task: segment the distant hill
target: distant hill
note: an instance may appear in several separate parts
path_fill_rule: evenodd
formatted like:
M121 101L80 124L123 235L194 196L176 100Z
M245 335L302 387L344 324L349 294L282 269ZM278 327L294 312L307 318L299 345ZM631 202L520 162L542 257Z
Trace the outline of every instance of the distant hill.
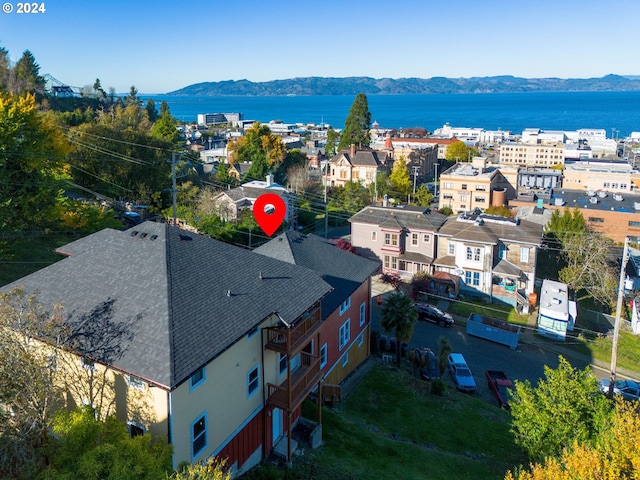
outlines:
M215 82L205 82L192 85L167 93L171 95L210 96L236 95L241 96L332 95L353 95L360 93L371 95L435 94L458 93L486 93L572 91L619 91L640 90L640 76L623 76L610 74L600 78L577 79L543 78L528 79L511 76L456 78L434 77L429 79L413 78L392 79L388 78L377 79L369 77L346 77L342 78L324 77L303 77L263 82L253 82L246 80L234 80Z

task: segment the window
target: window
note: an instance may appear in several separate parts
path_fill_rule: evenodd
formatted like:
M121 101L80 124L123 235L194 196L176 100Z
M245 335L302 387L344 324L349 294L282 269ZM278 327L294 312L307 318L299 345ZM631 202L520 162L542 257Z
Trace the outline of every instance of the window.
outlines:
M343 368L347 366L349 360L349 356L347 351L343 357L342 362L342 366Z
M471 284L472 278L472 272L470 271L465 271L465 283L467 284Z
M411 245L414 246L418 246L419 236L417 233L412 233L411 240Z
M608 182L604 182L603 184L603 188L610 188L610 183Z
M81 357L80 361L82 366L86 369L90 371L95 371L95 363L91 360L85 357Z
M362 333L361 332L358 338L358 347L361 347L363 345L364 341L364 334Z
M320 368L324 367L327 363L327 345L326 343L321 347L320 352Z
M349 309L350 305L350 296L345 300L343 301L340 307L340 315L342 315L345 311Z
M640 227L640 221L629 221L628 224L629 227Z
M529 261L529 248L527 247L521 247L520 254L520 261L523 263L528 263Z
M595 223L602 223L604 222L604 218L598 217L589 217L588 220L588 222Z
M476 196L475 198L475 202L480 203L485 203L485 197L480 197Z
M133 438L137 436L141 436L144 435L145 431L144 427L141 425L135 422L129 421L128 423L127 421L128 430L130 438Z
M384 259L384 267L388 269L397 269L397 257L390 256L385 254Z
M502 244L499 245L499 250L498 257L501 259L506 259L507 249L506 245Z
M428 234L423 234L423 243L430 243L430 238L432 237Z
M447 182L446 181L443 185L443 188L446 189L452 189L453 187L453 183Z
M259 367L257 364L253 369L248 372L247 377L247 394L248 398L252 396L258 389L259 385Z
M460 194L460 201L462 202L466 202L467 200L467 194Z
M284 355L280 353L278 353L278 370L280 376L282 374L286 371L288 363L288 359L287 355Z
M397 246L398 244L398 236L397 234L387 233L389 232L385 233L384 241L384 245L389 246Z
M339 334L339 349L341 350L346 346L350 339L350 319L349 319L340 327Z
M479 248L475 248L474 251L474 261L479 262L481 258L481 249Z
M448 255L455 255L455 243L451 241L449 241L448 246Z
M371 241L375 242L376 240L377 242L377 231L372 231L371 234Z
M126 378L127 385L137 389L140 390L144 390L144 382L140 379L136 377L130 376L132 375L127 375Z
M467 184L462 184L461 187L462 190L467 190Z
M466 260L472 260L473 256L473 251L471 247L466 247Z
M190 389L193 389L200 385L205 379L205 371L204 367L202 367L193 374L190 379Z
M206 411L192 423L191 428L191 436L192 454L192 458L196 458L197 455L206 447L207 443L207 437L206 433L207 425Z
M472 282L474 286L479 286L480 284L480 272L473 272L473 282Z
M366 305L364 301L360 306L360 321L359 325L362 326L364 325L366 318Z

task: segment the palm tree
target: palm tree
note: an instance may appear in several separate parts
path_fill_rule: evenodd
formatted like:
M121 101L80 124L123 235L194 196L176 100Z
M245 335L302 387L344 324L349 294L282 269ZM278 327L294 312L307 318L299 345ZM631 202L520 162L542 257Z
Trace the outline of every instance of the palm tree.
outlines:
M401 343L409 341L412 337L414 325L417 320L417 311L411 299L402 293L398 292L393 294L386 299L383 304L381 314L381 327L388 333L393 331L397 340L396 345L397 364L400 366L401 358Z

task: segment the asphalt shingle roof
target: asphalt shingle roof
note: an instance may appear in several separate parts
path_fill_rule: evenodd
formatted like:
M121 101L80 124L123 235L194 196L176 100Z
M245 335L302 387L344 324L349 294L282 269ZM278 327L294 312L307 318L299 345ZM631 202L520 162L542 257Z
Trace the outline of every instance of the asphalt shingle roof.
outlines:
M71 256L2 288L6 291L23 284L29 293L38 291L38 300L45 305L62 304L69 316L68 322L75 326L82 319L86 328L102 329L104 322L119 326L125 334L120 338L122 354L116 358L98 359L119 369L168 388L176 387L203 365L223 352L274 312L292 323L330 291L332 287L311 270L246 250L162 223L147 222L125 231L107 229L71 243L58 250Z
M384 227L404 227L410 230L414 230L437 231L446 221L447 217L442 214L423 207L407 207L401 208L387 207L369 206L364 208L349 219L350 223L361 223L372 224Z
M295 231L287 231L256 249L255 252L274 258L308 268L320 274L324 280L333 287L333 291L322 300L322 319L326 318L371 275L381 267L379 263L340 249L331 242L313 234L305 235Z
M447 236L464 241L493 244L497 244L499 240L504 241L540 245L542 234L542 226L531 221L501 218L483 214L462 214L457 216L449 217L438 233L443 236ZM483 220L478 222L472 220L476 217Z

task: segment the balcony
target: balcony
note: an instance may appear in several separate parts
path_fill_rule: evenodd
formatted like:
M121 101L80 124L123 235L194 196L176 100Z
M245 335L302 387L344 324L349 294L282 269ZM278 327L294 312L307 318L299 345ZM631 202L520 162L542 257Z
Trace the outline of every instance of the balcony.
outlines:
M285 326L270 327L266 329L267 333L265 348L287 355L291 358L298 353L313 335L319 331L321 325L320 310L321 309L317 308L301 321L289 328Z
M322 377L322 372L320 368L320 358L305 352L301 352L301 364L291 375L291 386L288 380L279 385L267 383L267 402L277 407L290 412L299 406L302 402L319 382Z

